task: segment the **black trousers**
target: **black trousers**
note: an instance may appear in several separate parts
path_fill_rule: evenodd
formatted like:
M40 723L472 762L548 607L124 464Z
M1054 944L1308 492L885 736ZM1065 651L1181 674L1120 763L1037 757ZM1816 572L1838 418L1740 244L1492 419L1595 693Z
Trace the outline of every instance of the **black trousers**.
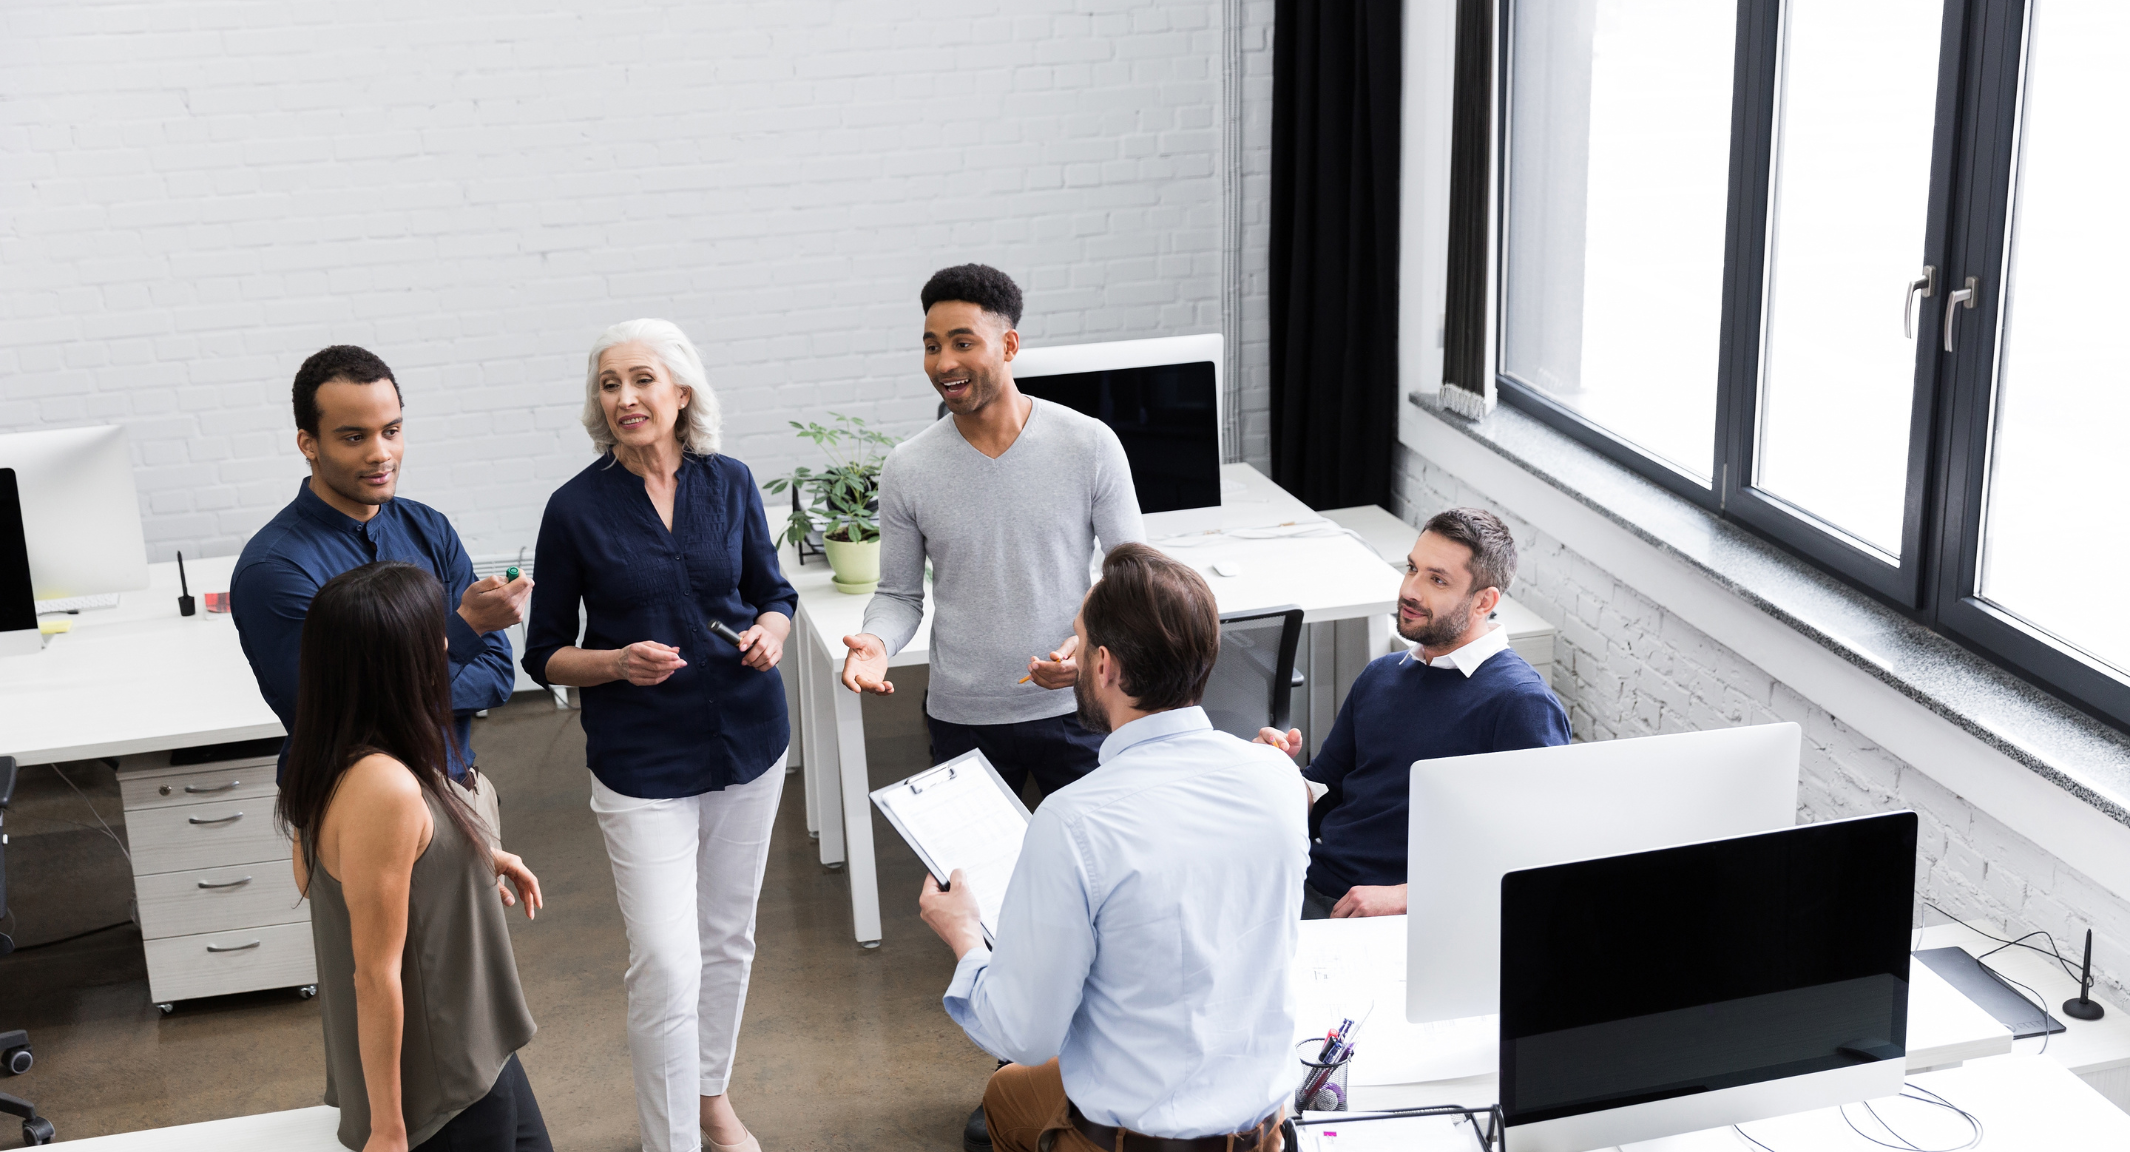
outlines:
M1330 919L1332 910L1342 896L1329 896L1305 881L1301 914L1300 918L1304 920Z
M489 1094L463 1111L411 1152L554 1152L541 1114L517 1055L513 1054L506 1062Z
M1000 725L962 725L928 716L932 762L937 764L978 748L1018 796L1031 773L1042 795L1053 793L1092 771L1098 765L1098 753L1104 737L1081 726L1072 714Z

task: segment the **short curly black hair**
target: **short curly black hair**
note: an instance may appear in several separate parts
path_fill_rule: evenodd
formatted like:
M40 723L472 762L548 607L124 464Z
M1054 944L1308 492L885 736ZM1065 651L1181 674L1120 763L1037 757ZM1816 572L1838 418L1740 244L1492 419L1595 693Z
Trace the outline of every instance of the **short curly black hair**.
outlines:
M315 397L320 386L338 380L366 384L381 380L392 380L397 398L404 402L395 376L381 358L361 347L349 345L334 345L323 349L307 358L300 367L294 379L292 395L295 422L299 428L315 436L319 435L320 414Z
M987 265L970 263L939 269L925 284L921 293L922 308L926 311L941 301L959 301L974 304L986 311L1006 319L1010 326L1018 326L1023 310L1023 295L1017 284L1006 273Z

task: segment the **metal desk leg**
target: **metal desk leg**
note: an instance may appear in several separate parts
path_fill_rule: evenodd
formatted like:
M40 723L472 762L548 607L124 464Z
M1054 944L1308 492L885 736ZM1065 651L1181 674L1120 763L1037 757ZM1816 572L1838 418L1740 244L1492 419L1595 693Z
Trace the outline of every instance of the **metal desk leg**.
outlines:
M834 673L834 666L820 643L820 634L814 630L808 649L810 672L806 706L808 747L813 750L806 763L818 833L820 861L831 869L843 866L846 854L840 757L841 737L837 722L837 697L850 697L855 708L856 698L841 688Z
M814 692L811 629L806 612L800 610L794 616L792 632L787 646L787 674L796 692L790 711L790 722L793 733L793 746L803 754L795 761L801 769L807 833L816 841L820 837L819 789L815 779L812 725L809 712Z
M836 747L841 769L841 795L855 936L862 947L877 947L882 935L866 754L859 696L838 686L832 693Z

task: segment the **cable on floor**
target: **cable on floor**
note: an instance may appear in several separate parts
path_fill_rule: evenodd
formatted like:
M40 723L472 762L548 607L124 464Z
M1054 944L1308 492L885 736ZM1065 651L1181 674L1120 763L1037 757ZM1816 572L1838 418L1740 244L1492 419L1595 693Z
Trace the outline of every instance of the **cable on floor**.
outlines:
M131 865L130 852L123 840L119 838L97 811L94 804L86 795L63 771L56 762L48 766L85 804L105 835L109 837Z

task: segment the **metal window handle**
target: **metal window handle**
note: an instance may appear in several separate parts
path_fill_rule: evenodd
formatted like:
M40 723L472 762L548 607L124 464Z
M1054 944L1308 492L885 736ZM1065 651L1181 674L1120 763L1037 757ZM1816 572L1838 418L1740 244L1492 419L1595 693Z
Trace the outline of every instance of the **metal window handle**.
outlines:
M233 780L226 784L208 787L200 787L193 785L186 785L183 790L186 794L208 794L225 792L241 786L241 781Z
M1943 349L1947 352L1954 352L1954 325L1958 309L1973 309L1979 289L1979 277L1966 277L1966 286L1949 294L1946 301L1943 340Z
M240 811L231 815L219 818L210 818L188 817L188 823L194 825L216 825L229 823L241 819L245 814Z
M263 941L256 939L245 944L232 946L223 946L211 944L206 946L206 951L210 953L221 953L242 951L259 947Z
M198 889L223 889L235 887L250 883L254 877L248 875L240 879L222 882L216 882L198 881Z
M1909 284L1904 294L1904 333L1906 338L1913 340L1916 334L1914 328L1916 301L1919 294L1923 298L1928 298L1934 295L1935 279L1935 265L1924 265L1919 276Z

